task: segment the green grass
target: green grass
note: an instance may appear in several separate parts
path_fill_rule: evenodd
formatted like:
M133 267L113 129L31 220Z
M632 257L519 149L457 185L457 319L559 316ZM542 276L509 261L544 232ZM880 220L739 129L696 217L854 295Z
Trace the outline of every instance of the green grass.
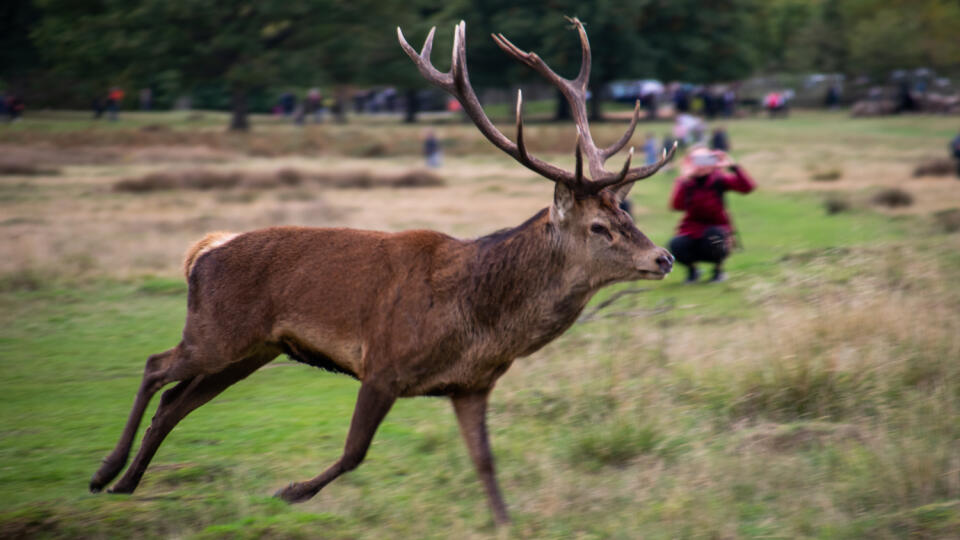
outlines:
M921 218L894 219L862 209L827 217L816 194L776 192L762 188L747 197L727 197L747 248L730 258L728 283L684 286L681 271L662 281L620 285L600 292L597 303L619 289L641 286L651 290L623 298L529 358L519 360L494 392L489 424L501 482L516 523L502 536L526 538L956 538L960 533L960 366L960 291L951 286L960 276L956 234L937 232ZM364 464L302 505L288 506L270 495L288 482L315 476L340 455L358 385L354 380L279 359L193 413L162 444L134 497L87 493L87 481L118 437L148 357L177 343L185 314L185 285L175 276L75 278L38 269L21 269L0 282L0 536L74 537L321 538L433 538L497 536L447 402L434 398L401 399L381 427ZM656 243L665 244L679 215L666 209L670 178L659 177L638 184L632 193L641 227ZM940 137L940 124L926 128L911 119L843 124L830 134L901 144ZM756 121L736 124L737 140L756 149L772 133L793 133L803 142L822 136L832 115L809 115L778 124Z

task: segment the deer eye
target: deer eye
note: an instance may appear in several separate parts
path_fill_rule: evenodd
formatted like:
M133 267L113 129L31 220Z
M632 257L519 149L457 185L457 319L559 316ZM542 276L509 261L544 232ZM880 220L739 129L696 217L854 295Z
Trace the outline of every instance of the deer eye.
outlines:
M608 240L612 240L612 236L608 228L598 223L595 223L591 225L590 229L592 233L605 236Z

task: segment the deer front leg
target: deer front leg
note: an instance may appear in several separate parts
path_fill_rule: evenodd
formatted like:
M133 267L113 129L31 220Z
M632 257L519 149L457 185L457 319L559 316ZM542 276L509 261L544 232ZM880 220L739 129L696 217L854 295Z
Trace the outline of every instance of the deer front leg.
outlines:
M396 394L378 389L372 384L364 382L361 386L349 430L343 454L340 459L318 476L305 482L292 483L275 494L289 503L303 502L313 497L325 486L341 475L356 468L363 460L378 427L389 411L396 399Z
M495 476L494 460L491 451L486 424L486 413L489 394L489 390L481 392L453 396L452 401L461 433L466 443L470 455L486 491L496 525L509 525L510 519Z

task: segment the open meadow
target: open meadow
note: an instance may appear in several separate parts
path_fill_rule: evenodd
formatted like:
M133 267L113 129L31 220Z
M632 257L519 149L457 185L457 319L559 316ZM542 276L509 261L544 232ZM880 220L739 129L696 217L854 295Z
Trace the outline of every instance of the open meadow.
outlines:
M760 184L755 194L727 196L745 248L731 256L726 283L685 285L682 267L662 281L621 284L601 291L570 331L532 356L518 360L493 392L489 422L499 477L515 523L506 531L494 531L488 506L445 398L400 399L380 428L364 463L306 503L290 506L271 496L279 487L316 475L340 455L359 383L281 357L183 420L162 445L134 496L89 494L86 484L121 432L147 357L178 342L187 304L181 266L184 250L209 230L241 231L282 224L398 230L425 228L470 238L519 224L552 201L553 186L493 148L471 124L447 120L434 126L445 150L443 167L424 172L420 127L373 120L297 127L259 116L249 134L224 133L225 117L216 113L130 113L115 123L94 123L86 113L41 113L0 129L0 519L0 537L397 538L960 538L960 182L953 176L912 177L916 164L943 156L958 126L956 117L909 116L854 120L841 113L797 113L785 120L745 119L726 122L735 156ZM680 215L666 209L676 167L637 184L631 193L637 226L657 244L665 246ZM573 124L529 123L524 132L531 152L563 167L572 168ZM615 141L626 123L608 122L592 127L599 142ZM634 142L650 130L662 139L668 123L640 124Z

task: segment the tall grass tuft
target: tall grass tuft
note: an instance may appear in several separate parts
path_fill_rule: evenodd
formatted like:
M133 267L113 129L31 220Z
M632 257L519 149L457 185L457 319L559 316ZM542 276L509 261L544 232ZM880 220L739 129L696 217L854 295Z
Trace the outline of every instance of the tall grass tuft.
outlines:
M572 464L589 468L600 468L606 466L624 466L639 455L655 453L665 441L664 436L656 427L624 418L616 418L597 424L588 424L578 429L569 442L567 449L567 458Z

